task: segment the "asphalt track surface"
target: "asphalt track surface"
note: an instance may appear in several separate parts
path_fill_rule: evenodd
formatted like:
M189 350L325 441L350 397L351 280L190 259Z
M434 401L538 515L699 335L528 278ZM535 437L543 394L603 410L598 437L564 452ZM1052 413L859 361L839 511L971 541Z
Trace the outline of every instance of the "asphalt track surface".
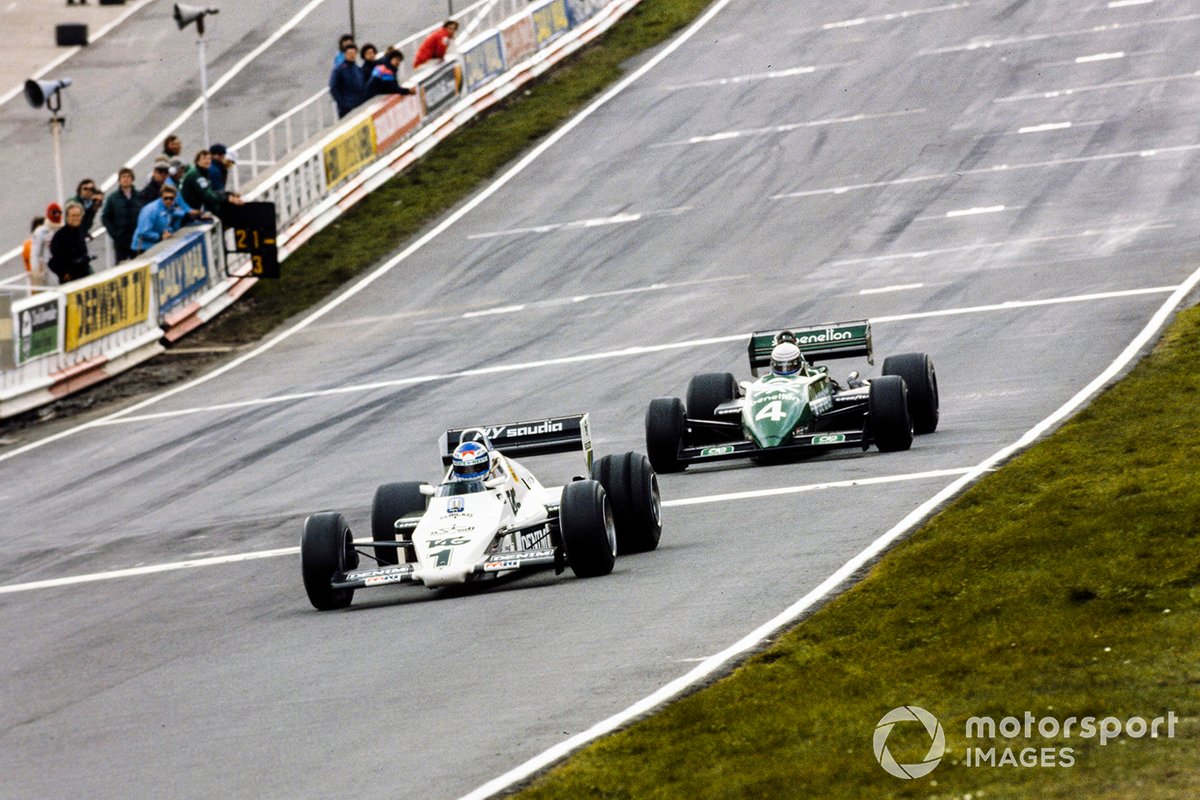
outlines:
M65 192L70 196L81 178L102 182L153 140L158 153L162 132L201 95L195 28L179 31L172 17L173 2L158 0L141 9L115 29L69 59L46 78L71 77L75 83L63 94L63 114L67 120L62 143ZM349 30L349 3L343 0L255 0L206 4L220 7L220 14L208 17L205 39L210 87L298 13L314 5L306 17L209 98L210 131L214 141L232 145L318 92L327 84L338 37ZM47 111L29 107L22 96L0 105L0 171L5 188L0 198L0 253L8 251L28 235L29 219L55 197L54 166ZM441 21L448 9L446 0L354 0L355 30L360 42L372 42L381 48ZM185 163L204 145L202 116L198 110L174 130L183 138ZM136 176L140 187L149 177L142 168ZM5 268L0 278L13 273Z
M1103 371L1191 271L1197 254L1195 4L950 3L898 10L895 3L826 4L735 0L675 52L593 114L449 228L321 318L238 367L133 413L0 461L0 587L189 559L295 547L306 513L339 508L365 533L373 486L387 480L436 478L435 438L446 427L590 410L599 453L642 448L642 415L651 396L681 393L693 372L746 369L743 334L760 327L872 317L878 355L921 349L933 355L942 388L942 426L903 454L845 453L784 466L722 465L662 478L664 499L709 498L667 508L660 550L620 559L612 576L590 580L541 575L475 593L400 587L361 592L349 612L315 613L305 601L295 554L0 595L0 793L7 797L411 796L454 798L644 697L788 606L959 474L1019 437ZM787 494L719 499L717 495L886 476L908 479ZM563 454L530 462L548 483L577 474L580 460Z

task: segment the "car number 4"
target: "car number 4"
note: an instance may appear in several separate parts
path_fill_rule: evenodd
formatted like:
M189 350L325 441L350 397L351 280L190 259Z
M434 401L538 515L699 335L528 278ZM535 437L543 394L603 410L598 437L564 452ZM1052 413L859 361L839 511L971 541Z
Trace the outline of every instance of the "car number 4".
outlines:
M755 420L769 419L773 422L778 422L783 419L786 415L782 408L782 400L776 399L762 407L756 415Z

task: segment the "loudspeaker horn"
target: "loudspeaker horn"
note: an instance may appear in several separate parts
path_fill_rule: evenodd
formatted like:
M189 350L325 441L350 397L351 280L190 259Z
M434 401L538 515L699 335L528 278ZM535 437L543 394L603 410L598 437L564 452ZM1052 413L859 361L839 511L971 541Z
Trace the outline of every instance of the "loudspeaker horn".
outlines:
M50 97L60 90L71 85L73 80L67 78L56 80L26 80L24 87L24 94L29 104L34 108L39 108L45 105Z
M210 7L202 7L176 3L173 10L173 17L180 31L195 21L199 34L204 35L204 19L206 15L219 13L219 9Z

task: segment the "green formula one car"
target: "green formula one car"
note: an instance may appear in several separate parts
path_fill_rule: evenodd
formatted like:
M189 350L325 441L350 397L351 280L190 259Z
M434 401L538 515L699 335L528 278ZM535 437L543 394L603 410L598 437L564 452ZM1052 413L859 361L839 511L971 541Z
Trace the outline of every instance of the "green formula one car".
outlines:
M691 464L750 457L764 463L848 446L866 450L873 443L883 452L908 450L915 434L934 432L939 420L938 386L932 360L924 353L905 353L885 358L881 376L867 381L852 371L844 387L832 378L826 366L815 366L812 362L841 358L864 357L873 365L870 321L863 320L787 330L755 332L748 346L752 373L757 380L738 383L731 373L707 373L694 376L688 385L686 405L677 397L663 397L652 400L645 419L647 456L658 473L679 472ZM762 367L771 367L760 377Z

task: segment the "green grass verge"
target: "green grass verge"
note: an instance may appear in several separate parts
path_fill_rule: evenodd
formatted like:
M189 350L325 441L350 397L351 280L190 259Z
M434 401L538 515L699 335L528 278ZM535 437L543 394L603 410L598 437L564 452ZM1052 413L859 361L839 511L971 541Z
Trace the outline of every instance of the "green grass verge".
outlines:
M1200 471L1196 408L1200 397L1200 309L1181 314L1153 354L1059 431L980 482L877 564L868 577L727 677L583 751L517 795L521 798L931 798L1200 798ZM1027 710L1036 718L1161 716L1172 710L1179 718L1174 738L1122 738L1101 747L1097 738L965 739L964 726L970 716L1021 717ZM923 707L939 717L948 738L945 759L925 778L905 781L886 774L872 754L873 729L886 712L905 703ZM1072 748L1073 767L969 767L962 763L967 746L1033 748ZM888 748L901 764L921 761L931 740L916 722L894 727Z
M526 89L440 144L410 169L368 196L283 262L281 280L259 282L241 301L200 332L201 339L242 343L258 340L288 318L312 306L398 249L423 227L479 189L491 177L586 105L591 99L623 76L623 62L662 42L697 17L712 0L644 0L603 37Z

